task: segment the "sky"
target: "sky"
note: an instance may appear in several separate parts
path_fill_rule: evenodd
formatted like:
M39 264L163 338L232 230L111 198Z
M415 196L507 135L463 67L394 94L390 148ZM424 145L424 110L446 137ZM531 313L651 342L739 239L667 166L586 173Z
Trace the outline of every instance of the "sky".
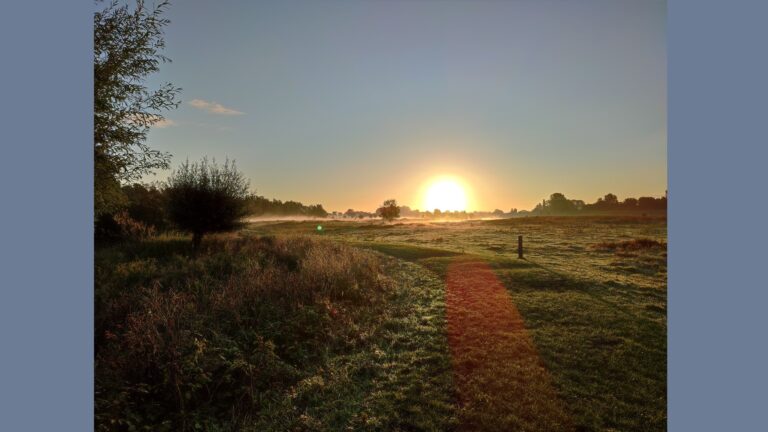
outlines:
M180 108L165 113L167 120L149 133L148 145L173 154L172 165L203 158L234 159L259 196L321 204L329 211L373 210L389 197L423 211L425 185L441 175L460 179L468 191L467 210L530 209L555 191L590 203L609 192L619 197L664 196L667 182L666 141L666 2L653 0L507 1L415 0L207 1L176 1L169 9L165 54L172 60L148 80L150 88L166 81L182 88ZM162 180L170 172L161 171L145 180Z

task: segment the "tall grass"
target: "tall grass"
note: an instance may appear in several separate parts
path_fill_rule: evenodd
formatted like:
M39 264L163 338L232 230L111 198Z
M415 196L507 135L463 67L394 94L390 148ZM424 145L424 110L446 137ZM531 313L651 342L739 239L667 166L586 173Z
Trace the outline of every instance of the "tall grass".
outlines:
M380 350L394 334L385 327L408 317L405 302L419 303L387 274L378 255L330 242L299 237L275 238L213 237L195 257L186 238L164 238L96 251L96 421L98 430L336 430L353 425L367 425L376 414L370 395L386 359L396 354ZM433 350L422 354L444 360L432 363L439 368L449 364L444 342L440 342L442 322L436 322L423 341L430 342ZM438 419L398 419L396 405L388 415L377 414L392 421L450 422L451 415L437 410L427 414ZM450 397L450 384L439 370L432 373L436 380L434 402ZM419 357L397 356L408 361L419 361ZM381 430L389 428L378 419Z

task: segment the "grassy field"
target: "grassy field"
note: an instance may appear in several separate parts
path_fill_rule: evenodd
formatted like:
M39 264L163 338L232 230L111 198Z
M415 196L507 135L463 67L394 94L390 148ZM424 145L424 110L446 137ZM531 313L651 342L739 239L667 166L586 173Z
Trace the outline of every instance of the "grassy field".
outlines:
M509 291L570 415L577 430L660 431L666 428L666 220L657 218L564 217L560 218L534 218L438 223L368 223L324 222L322 231L316 231L317 223L301 222L259 223L247 228L252 233L300 233L336 239L419 263L444 278L453 254L472 256L490 263ZM525 260L517 260L517 235L524 235Z
M322 222L257 222L235 234L206 239L203 252L194 257L187 238L163 237L130 245L99 248L96 257L96 409L98 430L403 430L557 430L558 426L534 421L554 405L573 431L660 431L666 429L666 221L658 218L574 218L529 218L441 223ZM523 342L540 360L525 363L490 355L476 382L493 383L503 370L514 397L468 385L475 394L460 395L456 388L468 383L448 339L446 317L446 282L458 261L486 263L524 327ZM524 235L526 260L516 259L517 235ZM546 377L546 387L539 382L525 379L534 373ZM484 359L484 352L473 351L470 360ZM483 403L465 403L467 396Z

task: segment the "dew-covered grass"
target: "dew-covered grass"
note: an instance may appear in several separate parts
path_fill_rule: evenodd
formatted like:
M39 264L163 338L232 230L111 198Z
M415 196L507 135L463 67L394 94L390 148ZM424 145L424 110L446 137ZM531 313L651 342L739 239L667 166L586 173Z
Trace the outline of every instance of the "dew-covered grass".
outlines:
M529 218L441 223L401 223L324 221L322 232L314 230L316 223L290 222L277 224L261 223L248 226L247 231L255 233L308 233L371 249L420 264L444 279L449 265L459 255L469 256L489 263L508 290L568 412L578 431L658 431L666 429L666 383L667 283L666 220L662 218L588 217L563 217L559 218ZM523 235L525 260L517 259L517 235Z
M294 236L229 235L207 238L198 254L192 253L189 238L167 237L96 250L95 379L96 430L227 431L452 430L456 421L450 359L446 340L444 286L438 275L417 264L325 239Z

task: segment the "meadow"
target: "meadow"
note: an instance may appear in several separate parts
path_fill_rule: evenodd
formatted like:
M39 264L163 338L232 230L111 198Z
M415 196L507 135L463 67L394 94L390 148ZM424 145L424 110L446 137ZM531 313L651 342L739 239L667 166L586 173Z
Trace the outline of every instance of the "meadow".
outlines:
M666 261L666 219L641 217L544 217L437 223L433 222L411 221L390 224L370 223L325 222L319 232L314 222L253 223L247 230L256 233L285 233L324 236L421 264L445 279L447 265L458 257L469 256L489 263L510 294L572 420L575 430L653 431L666 429ZM488 417L478 429L516 430L527 423L519 418L499 420L497 404L486 403L464 417ZM524 238L524 261L517 258L517 235ZM522 418L537 409L529 405L519 413ZM540 430L552 430L533 421L532 426ZM498 394L487 394L489 400L505 398Z
M395 221L257 221L236 233L206 238L201 251L193 253L188 237L171 235L96 250L96 415L99 430L491 430L658 431L666 429L666 220L662 218L606 217L544 217L455 222ZM523 235L525 259L517 259L517 235Z

